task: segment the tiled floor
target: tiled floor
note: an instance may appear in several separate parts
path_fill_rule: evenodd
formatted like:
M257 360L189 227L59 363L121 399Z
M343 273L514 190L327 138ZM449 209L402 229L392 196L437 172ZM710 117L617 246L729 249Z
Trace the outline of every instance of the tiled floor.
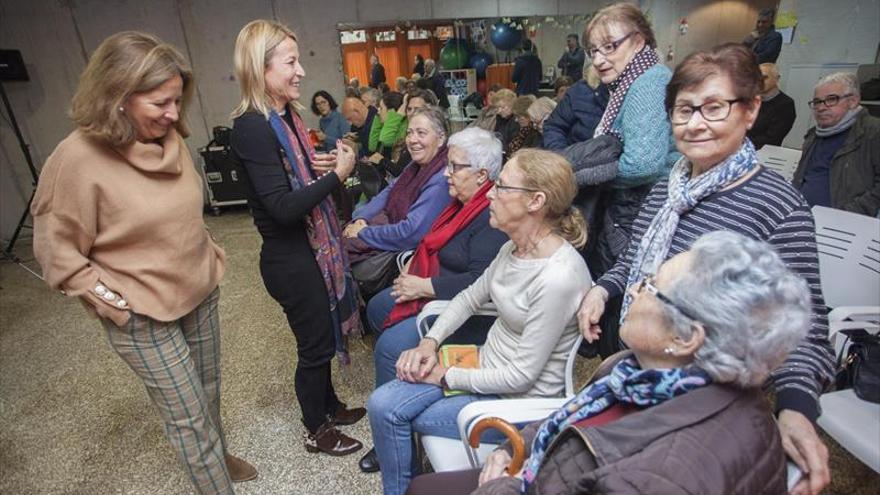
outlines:
M76 301L66 299L15 265L0 263L0 494L189 494L189 484L163 436L161 425L139 382L107 345L100 325L89 317ZM292 388L294 341L279 306L266 294L256 268L260 242L246 211L232 211L218 218L208 217L209 226L228 254L228 269L222 284L221 303L223 381L222 412L231 451L255 464L261 473L256 481L237 485L238 494L372 494L381 492L379 476L359 473L357 466L358 454L345 458L306 454L302 447L298 408ZM340 396L350 404L363 405L373 384L371 338L352 341L353 365L334 374ZM830 493L880 493L880 478L833 445L834 484ZM370 444L368 426L365 421L348 429L352 435ZM19 252L35 267L26 242L21 242Z

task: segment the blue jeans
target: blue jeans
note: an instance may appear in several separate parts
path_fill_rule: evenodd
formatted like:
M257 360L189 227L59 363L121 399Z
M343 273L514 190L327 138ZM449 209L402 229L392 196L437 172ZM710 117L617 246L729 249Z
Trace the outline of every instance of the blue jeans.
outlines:
M420 338L416 324L416 316L407 318L383 330L383 323L394 307L394 299L390 294L392 288L388 287L370 299L366 310L368 323L375 333L380 334L374 349L374 363L376 372L375 387L377 388L396 378L396 363L402 352L415 347L419 344ZM451 336L445 340L443 344L468 344L481 345L485 342L489 329L494 321L494 317L488 316L475 316L470 318Z
M462 408L471 402L498 399L496 395L467 394L444 398L441 388L435 385L410 383L394 379L376 389L370 396L367 407L374 444L381 468L384 495L395 495L404 494L416 471L413 449L413 433L458 439L457 415ZM484 442L499 443L505 438L494 430L485 433L482 438Z
M382 324L394 306L394 299L390 294L391 288L386 288L371 299L367 306L367 317L368 323L376 333L380 333L374 349L375 381L376 388L396 378L396 363L400 355L406 350L416 347L420 340L416 324L416 317L407 318L384 330Z

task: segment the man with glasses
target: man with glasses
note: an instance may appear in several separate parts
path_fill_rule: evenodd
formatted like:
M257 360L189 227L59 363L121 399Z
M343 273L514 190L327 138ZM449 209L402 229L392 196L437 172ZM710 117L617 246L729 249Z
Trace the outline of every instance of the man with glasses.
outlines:
M810 206L826 206L872 216L876 216L880 207L880 119L869 115L860 105L860 92L855 74L839 72L830 74L820 79L814 90L814 97L809 103L816 121L816 126L810 129L806 135L801 159L793 179L794 186L799 189Z
M779 89L778 85L780 76L775 63L765 63L760 65L763 78L763 91L761 95L762 103L756 120L752 128L747 132L747 136L752 142L756 149L760 149L765 145L781 146L783 141L793 126L796 116L795 104L793 99Z

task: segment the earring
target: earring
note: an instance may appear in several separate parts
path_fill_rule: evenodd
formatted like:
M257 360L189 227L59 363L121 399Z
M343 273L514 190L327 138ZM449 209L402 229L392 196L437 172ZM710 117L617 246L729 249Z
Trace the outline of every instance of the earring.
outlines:
M664 348L663 352L668 355L674 354L675 350L673 347L670 346L665 348Z
M120 113L124 113L124 107L122 106L121 105L118 109Z

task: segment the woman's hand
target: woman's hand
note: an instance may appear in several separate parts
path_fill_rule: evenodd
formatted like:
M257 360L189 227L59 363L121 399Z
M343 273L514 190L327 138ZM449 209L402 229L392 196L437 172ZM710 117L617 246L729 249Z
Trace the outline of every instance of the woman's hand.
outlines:
M581 303L580 309L577 314L579 326L585 340L591 343L598 339L601 333L601 329L599 326L599 321L604 312L608 297L608 292L600 286L596 285L591 288L585 295Z
M358 233L367 226L367 222L363 219L357 219L347 225L343 231L343 236L349 238L357 238Z
M407 274L402 274L394 280L390 295L395 298L395 303L400 303L422 298L435 297L432 283L430 278L425 278Z
M431 370L421 381L423 383L439 386L442 386L441 381L445 374L448 368L444 367L438 363Z
M408 104L409 94L410 93L405 93L404 96L402 103L398 108L397 111L400 115L406 115L406 109Z
M792 410L783 409L778 416L778 424L782 440L782 445L787 455L803 471L803 477L795 486L790 493L798 495L819 495L830 481L829 458L828 450L817 434L813 425L803 414Z
M397 378L403 381L414 383L418 383L427 376L430 371L432 371L437 363L437 350L438 344L435 340L427 338L423 338L417 347L407 350L402 353L396 364L396 370Z
M484 484L507 474L506 469L510 464L512 459L509 453L503 449L497 449L490 454L483 467L479 477L479 485L482 486Z
M356 162L356 155L353 148L339 139L336 144L335 168L334 170L339 178L340 182L344 182L350 175L354 169Z
M338 153L335 149L328 153L317 152L312 158L311 166L316 175L320 177L327 173L335 170L337 166L337 155Z

